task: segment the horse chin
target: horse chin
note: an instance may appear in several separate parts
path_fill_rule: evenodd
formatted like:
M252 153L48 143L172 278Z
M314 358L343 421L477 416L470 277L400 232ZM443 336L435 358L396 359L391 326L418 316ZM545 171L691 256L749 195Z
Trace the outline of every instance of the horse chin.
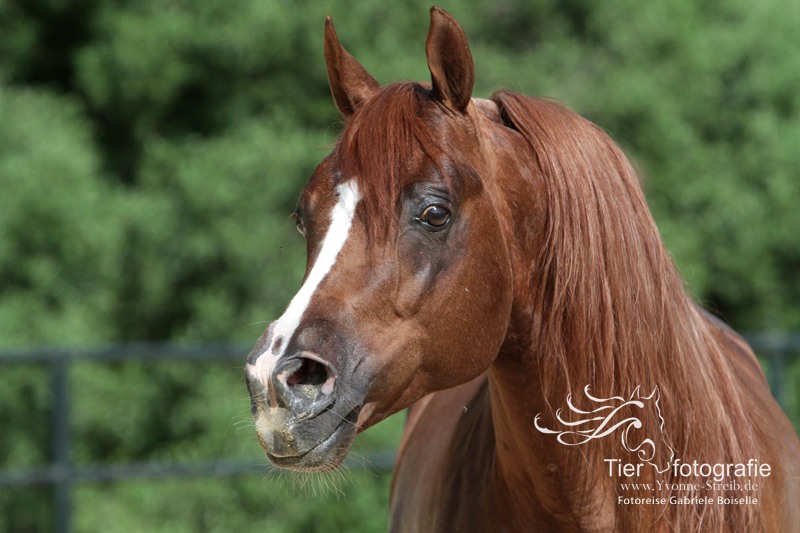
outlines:
M344 461L357 433L357 429L354 423L358 413L355 411L342 420L330 434L308 451L299 455L289 455L281 456L272 454L265 445L266 456L273 465L279 468L301 472L322 472L335 470Z

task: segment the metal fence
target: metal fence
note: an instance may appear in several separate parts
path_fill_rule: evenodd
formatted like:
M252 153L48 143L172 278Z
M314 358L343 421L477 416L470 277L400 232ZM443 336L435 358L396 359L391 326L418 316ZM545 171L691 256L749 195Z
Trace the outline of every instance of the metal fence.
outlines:
M264 458L248 460L221 458L204 462L170 463L149 462L118 465L98 465L74 466L70 459L70 397L68 374L69 365L74 361L172 360L237 360L243 362L250 347L228 344L211 344L191 346L143 343L84 350L46 349L0 353L0 363L48 364L50 368L52 396L52 462L44 467L21 469L0 469L0 487L40 485L53 486L55 529L56 533L69 533L71 529L71 488L74 483L118 480L136 478L159 478L201 476L227 477L251 473L265 474ZM744 335L754 350L767 358L770 384L773 395L781 406L785 406L785 388L784 383L787 359L790 354L800 352L800 332L784 334L758 332ZM379 469L392 469L394 462L394 451L385 451L377 454L371 465Z
M51 426L52 463L42 467L19 469L0 469L0 488L14 486L48 485L53 486L55 533L69 533L71 529L72 504L70 494L72 486L77 483L149 478L166 478L204 476L228 477L244 474L264 474L271 469L265 465L263 457L244 459L217 458L209 461L176 463L148 462L114 465L97 465L75 466L70 459L71 438L70 429L70 399L75 392L70 391L68 375L70 363L77 361L113 362L131 360L173 361L230 360L241 362L242 366L251 347L231 344L212 344L183 346L171 344L139 343L92 349L78 350L53 348L14 352L0 352L0 363L47 364L50 368L52 397ZM382 451L370 459L370 469L391 469L394 464L394 451ZM361 468L361 464L355 461L350 468Z

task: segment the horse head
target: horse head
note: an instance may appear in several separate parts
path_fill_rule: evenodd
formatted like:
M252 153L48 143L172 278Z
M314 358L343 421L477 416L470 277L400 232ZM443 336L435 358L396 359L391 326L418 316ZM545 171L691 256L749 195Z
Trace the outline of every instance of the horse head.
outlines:
M513 222L491 176L505 171L502 154L490 153L479 137L492 135L486 124L501 122L495 104L471 98L474 76L472 59L464 33L458 23L442 10L434 7L425 48L432 82L390 84L384 88L341 46L330 18L326 21L324 50L329 81L336 106L348 121L333 152L321 163L300 195L295 214L298 228L306 238L308 262L302 286L282 316L269 325L248 358L246 374L257 435L273 465L304 471L328 470L340 465L357 433L435 391L465 383L483 373L497 355L507 333L512 305L512 257L505 235ZM533 205L526 216L536 217Z

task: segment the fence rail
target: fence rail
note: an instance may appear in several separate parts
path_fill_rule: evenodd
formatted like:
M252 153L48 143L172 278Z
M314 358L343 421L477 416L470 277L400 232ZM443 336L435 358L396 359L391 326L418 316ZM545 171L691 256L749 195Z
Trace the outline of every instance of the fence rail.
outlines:
M97 465L75 466L70 462L70 397L68 369L72 361L175 360L238 360L242 362L251 347L225 343L183 346L171 344L137 343L98 348L77 350L58 348L47 348L0 353L0 363L46 364L50 366L53 403L52 416L52 461L47 467L19 469L0 469L0 487L40 485L50 485L54 488L55 533L69 533L71 529L71 488L74 483L108 481L138 478L157 478L207 476L227 477L251 473L263 474L269 470L262 459L248 459L238 460L222 458L204 462L171 463L149 462L118 465ZM781 407L785 405L784 381L787 356L800 352L800 332L787 333L755 332L744 336L757 353L765 354L769 363L770 388ZM391 469L394 464L394 451L386 451L377 454L370 466L379 469Z
M73 465L70 459L71 438L70 427L70 398L68 367L74 361L110 362L132 360L154 360L158 361L237 360L243 363L251 347L226 343L195 345L183 345L152 343L133 343L89 349L43 348L0 353L0 364L48 364L50 368L52 397L51 440L52 462L43 468L0 469L0 487L42 485L51 485L53 489L55 526L55 533L71 533L72 504L70 495L72 484L83 482L115 481L127 479L188 477L205 476L228 477L245 474L265 474L274 468L266 465L263 458L243 459L220 458L199 462L148 462L114 465ZM390 469L394 466L394 451L378 452L370 461L370 467L381 470ZM362 463L345 461L350 468L360 468Z

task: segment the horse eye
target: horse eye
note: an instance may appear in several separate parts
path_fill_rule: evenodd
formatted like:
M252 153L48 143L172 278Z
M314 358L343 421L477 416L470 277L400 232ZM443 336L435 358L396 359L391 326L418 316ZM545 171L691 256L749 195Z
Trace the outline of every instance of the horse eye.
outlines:
M450 217L450 211L442 205L431 205L426 208L420 216L419 220L424 223L435 228L441 228L446 225Z

